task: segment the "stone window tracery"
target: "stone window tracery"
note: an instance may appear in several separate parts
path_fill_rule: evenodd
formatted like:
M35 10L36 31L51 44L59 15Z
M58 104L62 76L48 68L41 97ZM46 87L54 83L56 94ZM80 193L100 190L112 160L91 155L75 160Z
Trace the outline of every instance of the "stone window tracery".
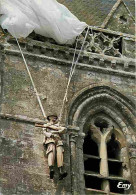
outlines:
M125 171L123 167L125 163L128 168L127 162L126 164L123 160L124 156L124 151L126 151L126 147L124 145L124 138L120 136L120 131L113 126L108 120L106 120L102 117L98 117L91 123L90 128L86 134L84 141L83 147L84 159L84 168L85 172L84 176L85 182L85 186L87 190L92 189L99 190L103 191L107 193L111 192L114 193L125 193L124 189L121 189L117 188L118 183L122 181L122 182L129 183L129 181L124 177Z

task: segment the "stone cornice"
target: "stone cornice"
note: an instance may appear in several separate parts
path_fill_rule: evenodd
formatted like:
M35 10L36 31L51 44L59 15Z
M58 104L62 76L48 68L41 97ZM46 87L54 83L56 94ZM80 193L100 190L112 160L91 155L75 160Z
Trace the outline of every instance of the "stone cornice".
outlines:
M115 57L104 56L100 54L94 54L90 53L91 59L91 60L90 64L80 63L77 64L77 68L86 70L93 71L110 74L113 75L123 76L124 77L135 78L135 74L127 71L121 70L116 70L116 66L118 63L125 67L123 68L126 70L130 69L125 69L126 63L128 59L122 59ZM23 52L26 58L41 59L45 60L47 62L52 62L55 64L60 65L71 66L71 61L64 59L63 59L52 57L47 56L39 54L34 54L27 52ZM8 49L4 48L5 54L17 56L21 56L20 51L18 50ZM131 66L135 67L134 60L131 59L130 63L132 63ZM108 66L107 63L108 65L107 61L111 64ZM89 56L88 58L90 59ZM105 64L104 62L105 60ZM105 66L106 64L107 66ZM94 63L95 62L97 63Z

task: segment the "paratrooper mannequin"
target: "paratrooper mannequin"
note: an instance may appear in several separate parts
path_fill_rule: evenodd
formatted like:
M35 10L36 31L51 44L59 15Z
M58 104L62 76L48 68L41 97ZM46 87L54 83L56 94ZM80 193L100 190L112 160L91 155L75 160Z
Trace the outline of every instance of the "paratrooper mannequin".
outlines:
M51 115L47 117L49 123L43 125L39 124L34 125L37 127L41 127L43 128L43 132L45 136L45 138L43 144L44 145L46 149L46 153L48 157L48 163L50 170L50 179L53 179L54 175L54 171L55 155L56 153L57 159L57 164L59 171L59 180L61 180L67 176L67 172L65 172L61 169L63 169L63 155L64 151L63 142L61 138L61 134L65 133L66 128L59 125L58 122L58 117L54 115Z

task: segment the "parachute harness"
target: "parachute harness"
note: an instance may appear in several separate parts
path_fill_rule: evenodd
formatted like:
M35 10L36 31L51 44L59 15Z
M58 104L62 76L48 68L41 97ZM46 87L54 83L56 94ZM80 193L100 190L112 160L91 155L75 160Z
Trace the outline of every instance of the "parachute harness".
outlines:
M72 63L71 67L68 81L62 104L62 106L59 117L59 124L61 121L64 109L64 106L67 99L68 91L71 80L78 62L82 51L87 37L89 30L89 26L88 26L85 37L84 38L81 48L77 57L76 62L75 59L77 48L78 38L77 38L74 54ZM46 119L47 117L44 110L42 103L37 90L33 79L31 74L27 63L22 50L18 40L15 36L16 41L18 46L24 62L25 66L31 81L33 87L41 110L44 118Z

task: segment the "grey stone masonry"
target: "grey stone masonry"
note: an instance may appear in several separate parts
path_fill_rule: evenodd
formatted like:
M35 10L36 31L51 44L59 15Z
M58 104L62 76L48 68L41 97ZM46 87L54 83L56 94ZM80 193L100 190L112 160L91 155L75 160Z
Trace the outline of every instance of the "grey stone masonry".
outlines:
M117 178L117 181L126 175L133 187L130 194L136 193L135 174L135 149L134 144L136 140L135 119L135 70L134 47L134 36L94 27L91 26L82 52L71 80L64 108L61 124L67 126L67 133L63 135L64 149L64 167L69 175L62 181L58 181L59 173L57 166L55 166L55 173L54 180L50 180L46 151L43 145L43 140L44 136L41 128L36 128L35 123L43 124L47 122L43 117L38 103L28 74L25 68L23 60L15 39L7 33L4 34L0 32L0 128L0 144L1 148L0 153L0 194L5 195L29 195L33 194L40 195L58 195L62 194L66 195L93 194L116 194L111 187L115 178L111 175L108 175L108 168L105 175L100 173L97 174L89 173L92 178L96 176L99 181L105 180L102 187L90 189L86 187L84 163L84 155L83 151L84 139L92 121L98 116L104 118L115 126L117 139L121 142L123 154L126 154L123 165L124 175ZM59 45L53 40L32 33L27 39L18 39L31 73L39 95L47 116L53 114L59 115L61 108L69 77L70 70L72 63L76 42L72 45ZM87 29L78 38L76 57L78 56ZM106 155L97 157L99 162L103 157L103 166L105 166L104 160Z

